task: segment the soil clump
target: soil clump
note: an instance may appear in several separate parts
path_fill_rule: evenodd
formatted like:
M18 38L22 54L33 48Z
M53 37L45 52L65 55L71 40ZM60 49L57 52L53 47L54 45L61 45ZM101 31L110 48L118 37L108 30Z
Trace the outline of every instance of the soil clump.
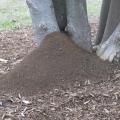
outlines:
M11 71L4 75L0 78L0 90L4 91L8 93L13 93L17 94L20 93L23 95L33 95L36 93L41 92L48 91L54 88L61 87L61 86L66 87L75 83L76 82L80 83L80 85L84 85L88 83L91 84L104 82L109 80L113 73L116 67L117 66L111 63L101 61L96 55L92 54L89 53L81 49L74 44L68 36L63 33L59 33L55 32L51 34L50 34L46 37L38 48L37 48L24 58L24 60L20 63Z

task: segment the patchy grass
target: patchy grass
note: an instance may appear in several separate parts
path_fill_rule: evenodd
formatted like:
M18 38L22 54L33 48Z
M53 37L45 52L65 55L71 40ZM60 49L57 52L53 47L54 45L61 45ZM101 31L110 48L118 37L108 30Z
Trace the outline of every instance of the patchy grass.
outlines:
M102 1L103 0L87 0L88 14L90 21L96 18L98 18L99 14L100 16L100 12Z
M29 16L29 11L26 4L24 0L19 0L21 1L15 0L7 0L4 2L0 3L0 30L7 29L12 29L17 28L21 26L29 26L31 23L30 14Z
M9 29L13 29L23 26L27 26L31 25L31 19L29 13L29 11L26 4L25 0L0 0L0 30ZM102 0L87 0L88 4L88 13L90 20L96 18L94 17L99 16L99 14L101 3Z

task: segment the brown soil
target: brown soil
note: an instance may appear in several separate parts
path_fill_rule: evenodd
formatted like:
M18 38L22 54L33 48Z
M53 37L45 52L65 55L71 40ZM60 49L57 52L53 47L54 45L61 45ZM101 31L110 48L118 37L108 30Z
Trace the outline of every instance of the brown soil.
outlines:
M77 82L73 84L68 88L63 88L56 89L52 88L47 94L45 93L40 93L33 95L35 96L26 97L22 96L23 94L16 95L14 96L10 94L5 94L1 92L0 93L0 119L4 120L5 118L19 120L40 120L38 119L47 120L120 120L120 72L119 67L118 67L112 70L110 66L116 67L114 66L116 65L110 65L109 68L108 72L104 73L103 72L99 71L96 73L103 73L103 78L106 73L107 73L111 76L109 80L104 78L102 79L106 81L105 82L101 82L97 84L93 84L89 82L90 81L85 79L85 81L81 82L83 84L79 84L79 82ZM7 63L1 62L0 60L0 76L8 71L12 70L23 58L26 55L37 46L32 41L33 36L32 35L32 31L30 27L26 27L28 28L22 28L14 30L10 30L2 31L0 33L0 58L8 60ZM81 63L81 62L85 63L86 60L92 61L94 62L90 62L97 64L95 69L94 71L99 69L99 66L101 71L101 64L108 66L103 62L99 60L98 59L98 58L93 55L91 56L91 55L79 49L85 61L83 59L79 59L83 61L81 61L73 60ZM97 25L98 24L95 23L91 24L92 30L92 38L94 39L95 38L95 34L97 30ZM87 65L82 66L86 72L86 66L88 65L90 71L90 66L93 66L86 63ZM112 71L114 70L111 75L109 74L110 70ZM29 104L22 100L27 100ZM94 56L95 59L90 58ZM91 76L95 75L93 72ZM102 70L107 70L103 68ZM99 80L98 78L95 80ZM97 82L95 81L93 80L93 82ZM76 53L77 55L80 54ZM80 65L82 68L81 64L78 65ZM84 53L85 57L83 55ZM9 91L6 92L9 93ZM79 48L74 48L77 49ZM81 85L84 84L86 85Z
M40 91L46 91L50 90L54 88L58 88L59 86L63 86L65 87L71 85L72 85L76 82L80 83L82 85L90 84L95 83L101 83L110 80L111 76L112 75L114 71L116 66L107 62L102 61L94 55L86 52L77 47L65 34L59 33L52 33L45 38L40 46L28 55L16 68L0 78L0 90L4 90L5 92L20 93L23 95L32 95L36 94Z
M27 28L23 28L12 30L8 30L0 31L0 58L4 59L8 61L9 62L5 63L0 62L0 75L2 75L2 74L7 72L14 68L14 66L22 60L24 56L34 49L37 46L33 43L32 39L33 41L33 35L31 27L25 27Z

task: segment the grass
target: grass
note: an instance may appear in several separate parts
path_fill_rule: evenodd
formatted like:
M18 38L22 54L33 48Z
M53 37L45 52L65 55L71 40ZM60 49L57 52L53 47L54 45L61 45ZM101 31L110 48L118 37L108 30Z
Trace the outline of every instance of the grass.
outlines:
M24 0L6 0L6 2L0 4L0 30L7 29L12 29L17 28L23 26L27 26L31 25L31 19L29 13L29 11L26 4Z
M93 20L94 18L99 16L100 15L100 11L102 2L102 0L87 0L88 14L90 20Z
M25 0L0 0L0 30L9 29L13 29L23 26L27 26L31 25L31 20L30 16L29 11L25 2ZM88 4L88 14L90 19L95 18L93 17L99 16L99 13L101 4L101 0L87 0Z

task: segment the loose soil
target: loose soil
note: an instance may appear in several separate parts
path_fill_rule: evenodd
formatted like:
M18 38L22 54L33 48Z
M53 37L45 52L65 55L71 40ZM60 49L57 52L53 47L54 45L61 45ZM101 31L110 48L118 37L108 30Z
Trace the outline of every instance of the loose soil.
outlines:
M21 61L24 57L26 55L36 47L36 46L33 42L33 33L31 27L26 27L28 28L22 28L14 30L9 30L1 31L0 34L0 58L4 59L8 61L7 63L1 62L0 63L0 75L1 75L9 71L14 68L15 65Z
M62 120L98 120L115 120L120 120L119 109L120 111L119 102L120 85L119 78L120 74L119 71L119 67L117 63L115 64L110 63L101 61L98 57L93 54L88 53L81 49L76 46L66 35L59 33L54 33L47 36L38 49L32 42L28 42L28 46L32 44L31 50L34 50L22 60L22 56L19 62L20 62L15 68L5 75L1 76L0 81L0 91L1 89L0 98L0 116L5 115L1 118L6 118L28 120L40 119L47 120L53 120L57 119ZM16 63L16 61L14 65L11 65L11 61L10 65L12 69ZM25 47L27 52L30 51ZM5 93L1 92L5 90ZM27 97L31 94L32 96ZM8 62L4 64L9 64ZM35 48L35 50L32 49ZM6 59L6 57L3 58Z
M102 61L94 55L93 55L82 50L73 43L69 37L68 37L64 34L55 32L47 36L43 41L40 46L28 55L16 68L0 78L0 90L8 91L13 93L14 92L18 94L20 93L24 95L33 95L39 91L45 90L47 91L55 87L56 88L61 85L66 87L67 85L72 84L76 82L80 83L81 85L85 85L86 81L89 81L89 83L98 83L109 80L110 79L110 75L114 72L115 67L112 64L105 62Z

